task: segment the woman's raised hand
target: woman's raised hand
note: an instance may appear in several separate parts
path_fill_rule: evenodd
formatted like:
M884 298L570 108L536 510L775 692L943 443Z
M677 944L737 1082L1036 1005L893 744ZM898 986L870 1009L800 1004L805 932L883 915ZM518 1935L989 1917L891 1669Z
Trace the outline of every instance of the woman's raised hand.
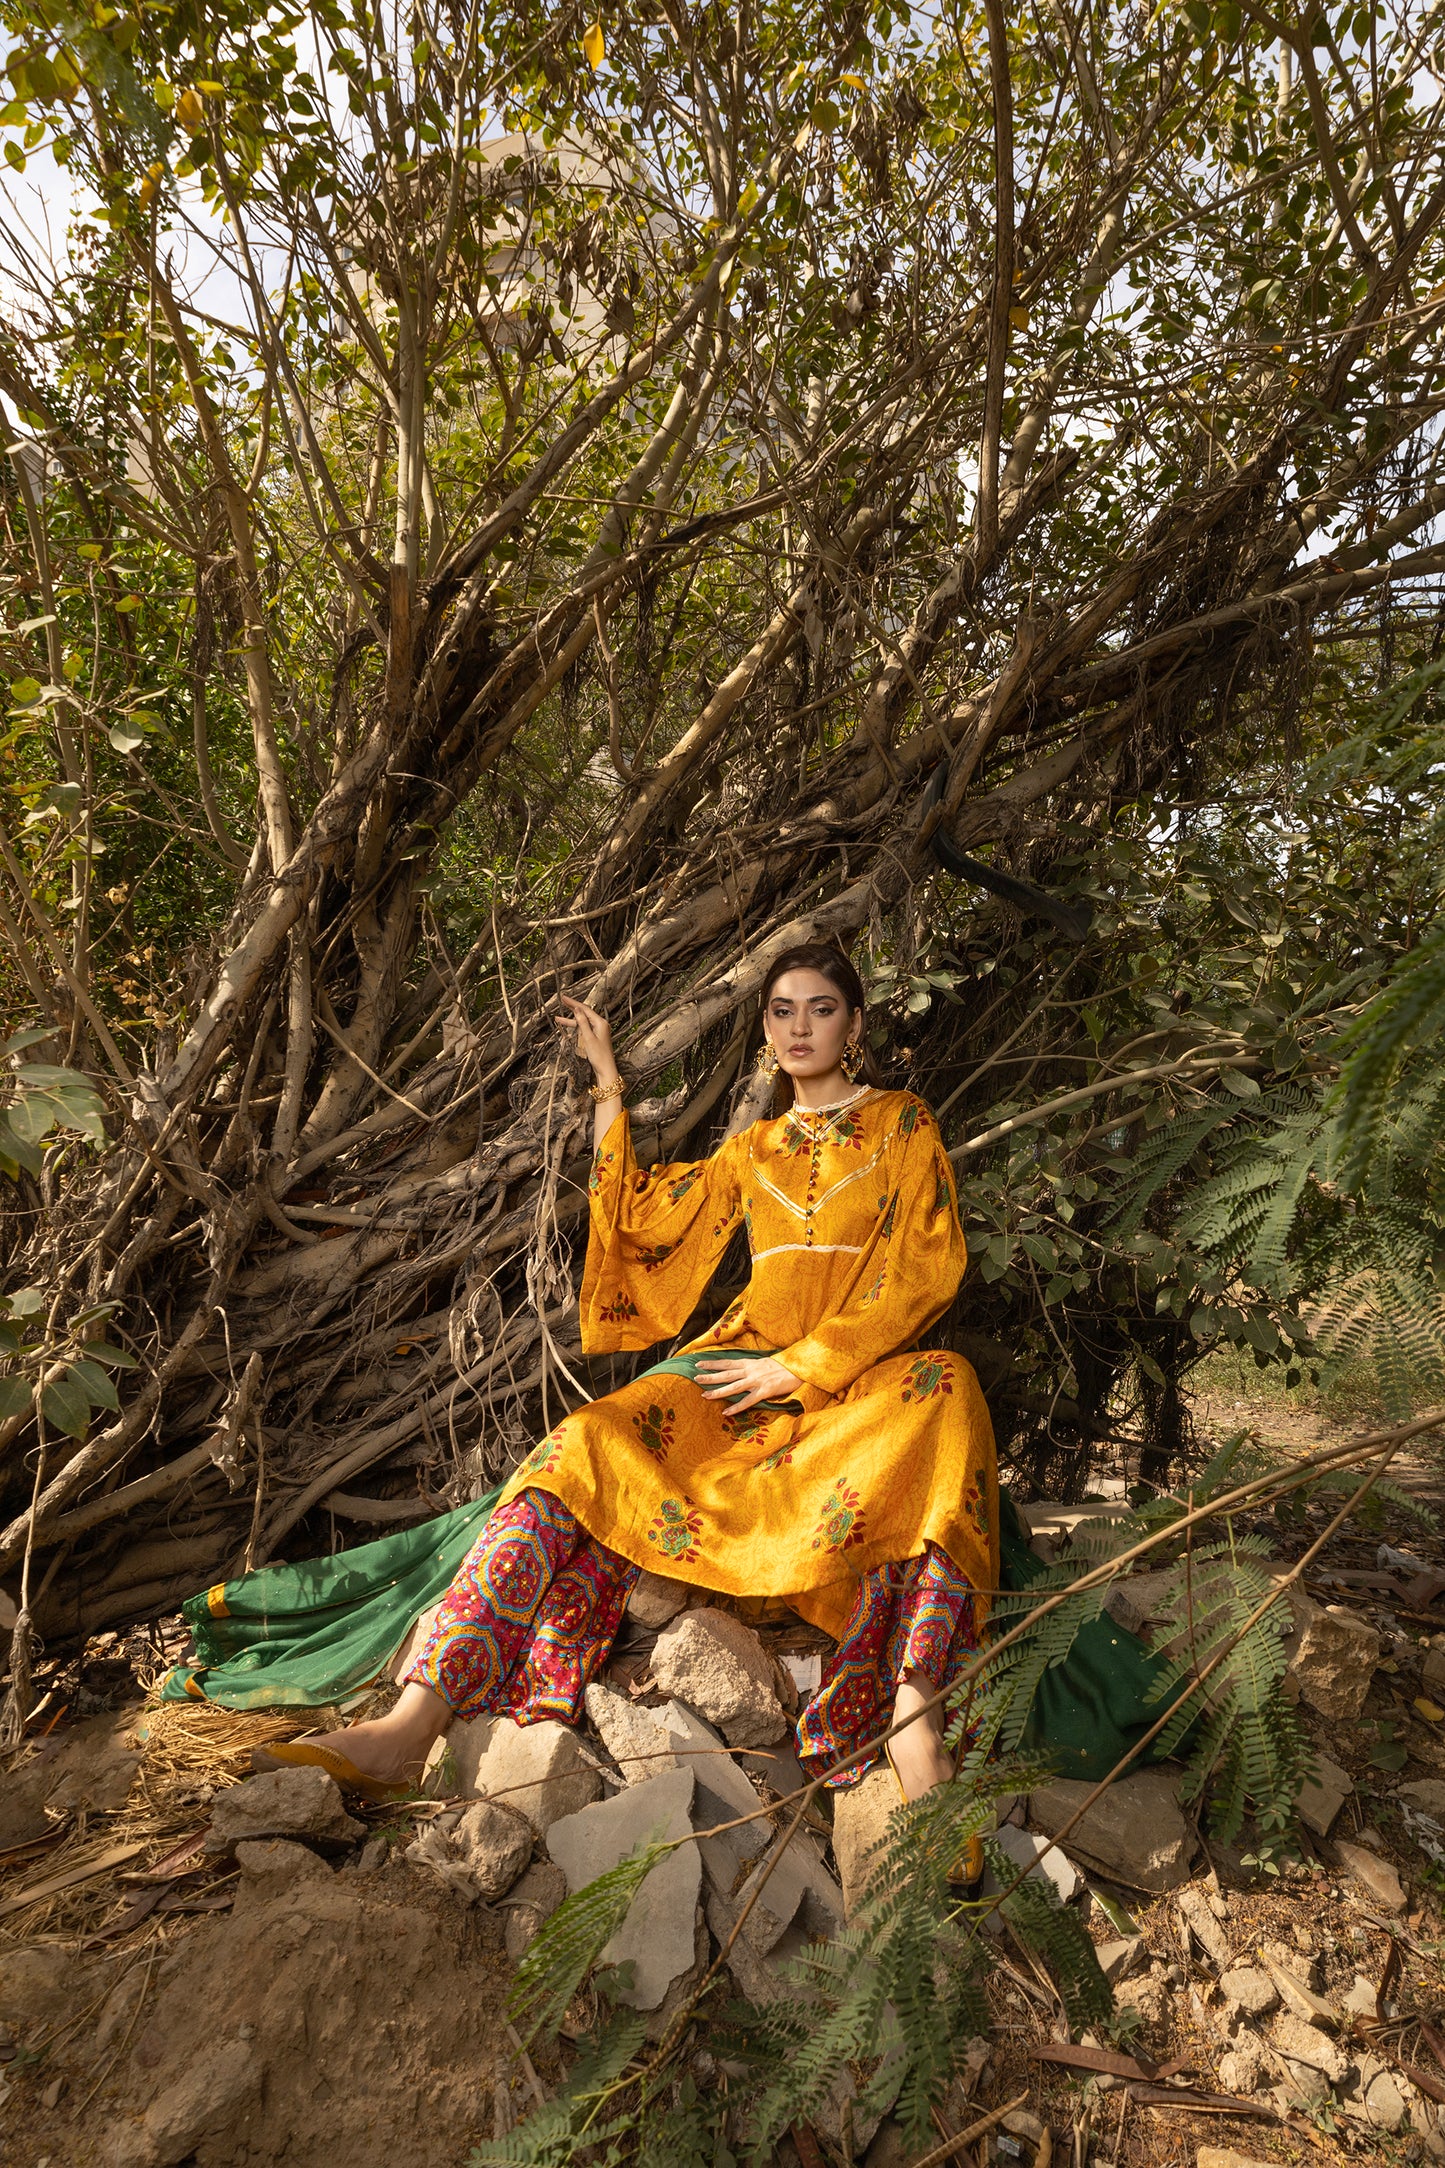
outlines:
M610 1024L598 1012L574 997L562 993L558 998L570 1013L559 1015L554 1019L561 1028L575 1030L577 1051L590 1065L598 1083L611 1083L619 1074L611 1037Z

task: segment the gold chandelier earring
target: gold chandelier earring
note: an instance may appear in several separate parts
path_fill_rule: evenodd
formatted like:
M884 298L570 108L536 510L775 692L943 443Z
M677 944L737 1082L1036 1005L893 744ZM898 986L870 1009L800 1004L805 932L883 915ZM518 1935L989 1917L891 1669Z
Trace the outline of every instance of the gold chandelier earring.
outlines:
M757 1058L756 1069L760 1076L767 1080L775 1080L779 1071L779 1061L772 1043L765 1036Z
M861 1039L850 1039L843 1050L840 1063L844 1073L851 1081L857 1081L864 1065L865 1053Z

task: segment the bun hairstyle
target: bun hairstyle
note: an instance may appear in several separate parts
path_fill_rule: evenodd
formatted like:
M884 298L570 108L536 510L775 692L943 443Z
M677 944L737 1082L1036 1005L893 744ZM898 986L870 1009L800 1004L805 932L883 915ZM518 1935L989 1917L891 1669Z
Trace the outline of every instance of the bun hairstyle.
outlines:
M768 1003L778 981L791 971L806 970L818 973L834 986L850 1012L861 1012L865 1019L862 1064L857 1081L880 1087L885 1084L884 1076L868 1045L866 1035L866 996L861 978L849 957L833 943L821 942L801 945L785 951L774 960L763 983L760 1000L760 1016L766 1016ZM777 1081L779 1087L787 1086L786 1104L791 1104L793 1089L791 1081L781 1069Z

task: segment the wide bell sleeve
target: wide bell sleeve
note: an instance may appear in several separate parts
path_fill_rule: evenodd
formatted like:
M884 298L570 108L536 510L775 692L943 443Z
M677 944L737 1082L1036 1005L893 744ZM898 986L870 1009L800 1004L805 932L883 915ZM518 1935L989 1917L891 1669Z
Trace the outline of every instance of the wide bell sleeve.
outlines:
M887 1149L888 1191L876 1230L851 1274L838 1309L802 1337L778 1351L778 1360L804 1382L836 1395L875 1364L910 1347L950 1307L966 1266L966 1243L959 1220L953 1173L934 1118L921 1100L906 1098Z
M589 1177L590 1232L580 1303L582 1348L588 1354L644 1349L677 1332L692 1311L741 1220L740 1139L730 1139L712 1157L696 1162L655 1165L643 1172L636 1164L628 1116L621 1110L596 1151Z

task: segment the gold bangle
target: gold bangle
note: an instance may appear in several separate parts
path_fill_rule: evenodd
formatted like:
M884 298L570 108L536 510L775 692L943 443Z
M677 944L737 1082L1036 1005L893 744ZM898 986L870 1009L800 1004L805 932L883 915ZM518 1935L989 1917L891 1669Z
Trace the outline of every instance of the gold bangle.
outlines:
M614 1097L621 1098L624 1093L624 1087L620 1079L614 1083L607 1085L594 1084L588 1087L588 1094L594 1102L600 1103Z

